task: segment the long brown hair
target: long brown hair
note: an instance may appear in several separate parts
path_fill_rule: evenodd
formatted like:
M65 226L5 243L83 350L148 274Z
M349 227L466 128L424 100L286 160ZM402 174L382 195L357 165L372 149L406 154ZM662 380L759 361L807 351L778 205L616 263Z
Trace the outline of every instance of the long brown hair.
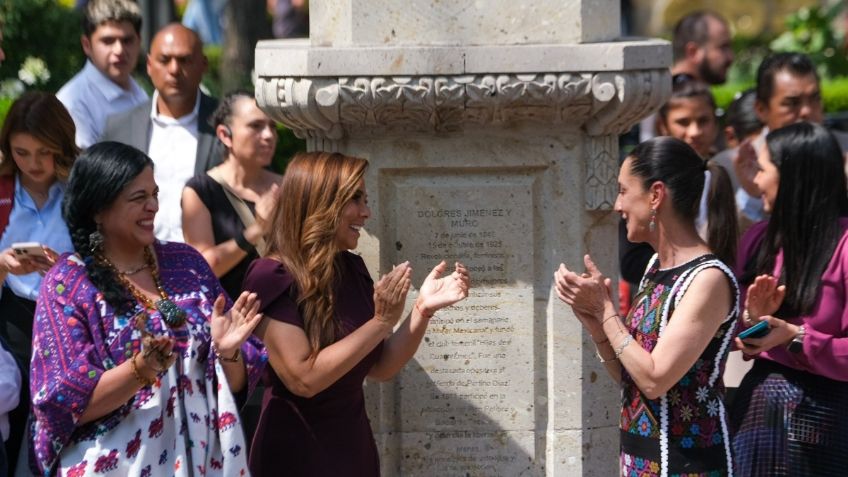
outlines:
M268 255L279 259L295 280L297 296L296 302L304 320L304 328L314 356L321 349L334 342L337 330L334 315L333 287L336 276L335 261L338 251L335 239L342 209L354 196L358 182L363 178L368 162L364 159L346 156L338 153L312 152L296 155L286 169L280 190L278 203L270 224L270 232L268 236Z
M75 143L75 126L73 120L65 107L53 94L39 91L31 91L25 93L13 103L8 112L0 134L0 151L2 155L0 162L0 175L10 175L18 173L18 169L13 159L11 147L11 135L25 133L40 141L46 146L60 152L54 158L55 177L61 181L66 181L73 163L79 153L79 149Z

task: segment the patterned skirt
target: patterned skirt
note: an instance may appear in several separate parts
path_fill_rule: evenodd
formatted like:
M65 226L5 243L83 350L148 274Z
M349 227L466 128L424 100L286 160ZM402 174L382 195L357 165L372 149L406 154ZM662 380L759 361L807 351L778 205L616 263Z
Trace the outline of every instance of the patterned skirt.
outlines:
M730 418L736 476L844 476L848 470L848 383L833 380L814 374L790 368L766 359L756 359L754 366L742 381L730 412Z

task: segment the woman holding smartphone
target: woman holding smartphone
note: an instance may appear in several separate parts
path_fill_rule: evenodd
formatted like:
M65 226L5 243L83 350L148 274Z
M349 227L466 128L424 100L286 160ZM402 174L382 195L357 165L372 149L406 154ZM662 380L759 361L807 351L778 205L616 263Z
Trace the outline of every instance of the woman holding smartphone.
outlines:
M741 383L730 414L733 431L733 446L737 475L747 476L842 475L848 465L848 413L848 313L848 197L842 152L836 139L822 126L809 123L798 123L772 131L758 154L758 171L754 180L761 193L765 211L771 214L770 220L753 225L742 238L738 262L741 284L748 285L742 322L747 326L759 326L765 320L771 329L760 338L737 338L736 345L746 354L755 358L753 366Z
M73 250L72 244L61 210L66 181L71 167L79 152L75 142L75 126L69 113L53 94L33 91L25 93L11 105L0 134L0 242L0 280L3 284L0 300L0 335L9 345L11 352L22 368L24 389L21 403L28 403L27 380L31 352L32 326L36 300L43 275L52 265L58 254ZM29 406L24 404L10 414L11 430L6 447L11 460L17 457ZM23 242L36 242L36 247L12 246Z

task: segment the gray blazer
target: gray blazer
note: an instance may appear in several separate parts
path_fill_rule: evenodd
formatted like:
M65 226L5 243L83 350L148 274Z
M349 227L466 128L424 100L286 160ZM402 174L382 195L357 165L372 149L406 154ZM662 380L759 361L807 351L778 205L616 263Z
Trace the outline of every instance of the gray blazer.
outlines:
M112 116L110 116L107 120L101 141L115 141L130 145L148 154L151 131L151 121L152 99L132 109ZM214 128L209 121L218 104L217 100L200 92L201 96L198 114L198 143L195 164L195 175L201 174L222 162L225 150L223 144L217 139Z

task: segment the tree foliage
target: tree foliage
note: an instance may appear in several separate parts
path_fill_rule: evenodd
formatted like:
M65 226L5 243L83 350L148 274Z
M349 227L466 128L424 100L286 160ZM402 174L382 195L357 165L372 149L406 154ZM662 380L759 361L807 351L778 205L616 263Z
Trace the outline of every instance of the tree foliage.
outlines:
M79 13L54 0L0 0L0 18L3 24L3 48L6 54L0 73L3 78L17 77L19 70L28 57L39 58L47 65L51 78L37 87L45 90L56 91L83 66L85 59L79 40L81 33L81 19Z

